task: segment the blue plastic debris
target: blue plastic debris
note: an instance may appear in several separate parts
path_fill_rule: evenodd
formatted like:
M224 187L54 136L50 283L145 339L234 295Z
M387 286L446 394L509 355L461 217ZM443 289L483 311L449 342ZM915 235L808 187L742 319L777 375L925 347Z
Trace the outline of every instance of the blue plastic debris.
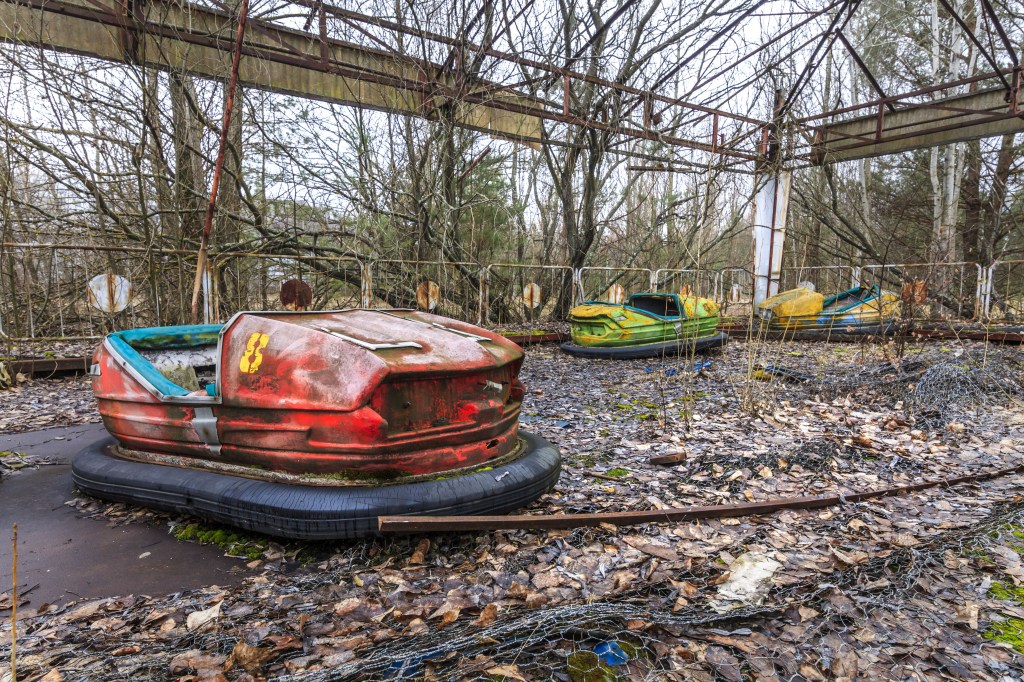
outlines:
M416 656L406 659L396 660L391 663L387 670L387 679L392 680L410 680L422 676L422 668L424 663L430 660L443 657L447 652L443 649L438 647Z
M609 666L625 664L629 659L629 657L616 641L607 641L595 646L594 652L602 663Z
M707 361L698 361L693 365L692 372L699 372L712 366L713 362L709 360ZM669 377L675 376L679 370L677 367L669 367L664 369L664 374ZM645 370L646 373L652 373L660 370L662 368L656 367L647 367Z

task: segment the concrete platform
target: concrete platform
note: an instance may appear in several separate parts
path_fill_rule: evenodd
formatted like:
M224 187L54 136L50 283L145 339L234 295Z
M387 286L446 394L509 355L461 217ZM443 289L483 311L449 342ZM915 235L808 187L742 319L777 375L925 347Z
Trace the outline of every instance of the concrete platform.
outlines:
M24 470L0 481L0 594L11 590L12 572L11 524L18 523L18 591L34 588L27 594L30 603L19 608L19 614L31 615L43 603L58 604L78 598L99 598L131 594L164 594L211 585L228 585L240 582L247 571L242 561L226 558L219 547L179 542L165 528L136 523L112 528L103 519L79 518L75 509L63 504L72 497L70 461L83 446L105 437L106 431L99 423L13 434L0 434L0 452L9 450L62 460L61 464Z

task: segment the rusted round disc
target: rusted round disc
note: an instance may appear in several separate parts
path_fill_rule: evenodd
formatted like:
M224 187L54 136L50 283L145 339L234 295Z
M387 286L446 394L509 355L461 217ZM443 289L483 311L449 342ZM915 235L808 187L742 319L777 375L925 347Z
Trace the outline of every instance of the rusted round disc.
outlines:
M537 308L541 303L541 287L537 284L532 282L525 285L523 291L523 302L525 307L532 309Z
M89 280L87 287L87 295L88 303L93 307L105 313L112 314L120 312L128 307L132 293L130 280L110 272L96 276Z
M625 302L626 298L626 293L622 286L618 284L613 284L607 289L605 298L607 301L616 304L621 304Z
M440 299L440 288L437 283L429 280L425 280L418 285L416 293L416 298L418 307L423 310L430 311L434 310L438 304Z
M280 294L280 299L284 308L290 310L306 310L312 303L313 298L310 286L304 281L297 279L292 279L283 283Z

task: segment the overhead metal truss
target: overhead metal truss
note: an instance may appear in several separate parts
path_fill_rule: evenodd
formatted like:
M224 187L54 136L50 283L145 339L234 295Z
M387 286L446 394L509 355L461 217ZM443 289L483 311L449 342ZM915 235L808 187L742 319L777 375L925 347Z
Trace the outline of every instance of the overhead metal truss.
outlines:
M709 155L722 168L750 171L750 162L763 161L770 122L666 95L657 91L699 55L725 40L769 0L754 0L666 72L649 91L572 69L572 58L562 66L471 42L464 36L446 35L314 0L290 0L308 18L304 27L249 17L238 81L247 86L303 97L426 118L535 146L566 144L557 127L576 126L605 132L613 139L609 149L654 163L641 169L690 170L679 150L695 150ZM1021 63L989 0L981 0L982 16L992 37L987 46L947 0L938 0L992 68L987 74L906 93L887 94L844 31L862 0L824 0L820 8L707 78L713 81L800 28L812 34L798 49L815 46L782 103L786 139L779 161L788 165L821 164L888 154L1024 130ZM216 80L229 74L236 18L223 0L0 0L0 40L165 70L183 70ZM827 50L841 44L879 97L872 101L799 119L790 110ZM574 108L571 92L578 84L587 84L623 103L613 118ZM431 62L399 51L379 36L403 36L444 48L448 58ZM479 77L477 69L484 58L515 67L496 70L507 83ZM623 2L588 42L589 46L636 2ZM357 44L337 39L344 27L368 40ZM808 24L819 19L828 26L816 33ZM1013 66L1000 69L996 48ZM644 148L633 141L657 142Z
M900 97L881 98L863 108L874 108L876 112L836 123L821 125L814 130L812 149L806 158L816 165L892 154L926 147L978 139L1010 133L1024 132L1024 94L1021 90L1021 73L1018 69L1007 74L1015 84L1010 101L1004 88L992 88L966 94L949 96L930 101L907 103L897 107ZM806 126L821 116L801 121Z
M620 138L655 141L666 146L700 150L745 161L755 161L758 132L764 121L683 101L435 33L413 30L400 24L310 0L297 0L294 4L308 8L317 20L315 33L249 17L238 82L251 87L330 102L448 121L454 125L529 144L558 144L558 139L543 133L545 123L578 126L603 131ZM0 0L0 41L33 46L160 69L185 71L215 79L225 79L230 69L235 20L227 8L217 9L192 3L159 0ZM715 133L702 141L670 134L631 120L609 121L574 112L567 93L574 82L585 82L624 95L714 118L716 134L718 120L732 122L747 129L723 147ZM383 27L452 47L446 63L433 63L391 50L347 42L329 37L328 21ZM478 53L542 71L546 77L562 81L565 95L559 103L522 93L522 85L490 82L466 71L467 55Z

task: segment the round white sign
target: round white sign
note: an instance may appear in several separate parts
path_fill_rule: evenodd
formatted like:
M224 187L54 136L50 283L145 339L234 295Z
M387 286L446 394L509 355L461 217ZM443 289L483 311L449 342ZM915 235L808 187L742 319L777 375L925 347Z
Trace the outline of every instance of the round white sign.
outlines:
M114 314L122 311L128 307L131 298L132 288L129 280L119 275L109 272L95 277L88 281L87 290L88 303L93 307L107 314Z

